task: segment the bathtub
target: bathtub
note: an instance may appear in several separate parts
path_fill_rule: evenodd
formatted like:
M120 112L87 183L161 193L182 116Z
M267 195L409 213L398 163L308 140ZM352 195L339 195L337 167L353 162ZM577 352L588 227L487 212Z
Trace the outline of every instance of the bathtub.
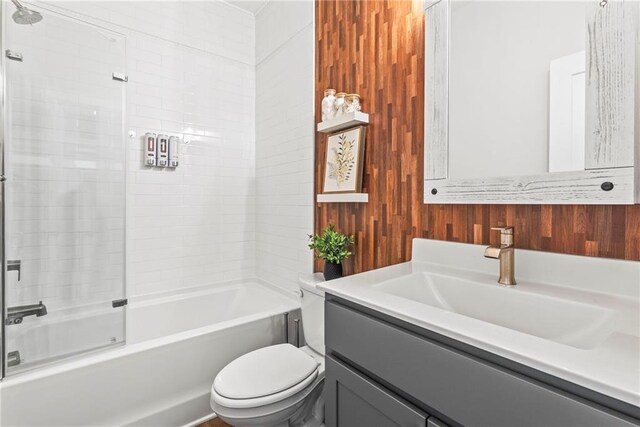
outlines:
M145 299L132 298L127 308L127 345L83 356L5 378L0 385L0 425L5 426L171 426L194 425L213 416L209 404L210 387L216 374L233 359L249 351L284 341L284 312L291 312L290 320L299 316L299 300L257 281L219 285ZM65 328L65 322L61 320L47 327Z

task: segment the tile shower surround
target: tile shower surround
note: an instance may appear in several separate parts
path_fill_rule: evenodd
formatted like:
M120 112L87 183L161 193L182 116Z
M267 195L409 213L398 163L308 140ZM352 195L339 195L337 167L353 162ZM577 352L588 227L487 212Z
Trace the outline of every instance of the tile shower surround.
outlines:
M297 124L300 118L313 121L312 78L313 58L307 48L312 41L312 7L298 8L288 15L290 25L260 27L259 23L274 19L282 6L275 2L256 17L222 2L193 2L187 8L175 2L40 2L35 5L125 34L127 41L126 63L128 78L126 97L126 127L137 135L127 140L127 284L130 297L256 276L258 270L271 282L289 289L296 286L297 273L311 270L311 256L305 245L306 235L312 230L313 128ZM143 167L142 137L146 131L182 136L180 167L174 170ZM272 115L263 100L277 95L276 90L287 92L285 86L295 88L294 110L300 115ZM309 73L283 73L292 54ZM58 307L64 304L64 290L49 290L49 302ZM255 42L256 25L263 36L258 64ZM21 299L26 303L40 297L35 287L32 295L23 288ZM256 73L269 87L256 91ZM256 109L261 121L256 130ZM266 231L257 233L257 224ZM161 29L156 22L166 23ZM275 257L285 262L274 263Z

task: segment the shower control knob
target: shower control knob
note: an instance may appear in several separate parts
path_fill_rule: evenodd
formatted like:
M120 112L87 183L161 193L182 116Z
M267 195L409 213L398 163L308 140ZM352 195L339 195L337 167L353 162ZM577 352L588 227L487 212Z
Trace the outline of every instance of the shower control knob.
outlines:
M14 324L21 324L23 320L22 318L15 318L13 321Z

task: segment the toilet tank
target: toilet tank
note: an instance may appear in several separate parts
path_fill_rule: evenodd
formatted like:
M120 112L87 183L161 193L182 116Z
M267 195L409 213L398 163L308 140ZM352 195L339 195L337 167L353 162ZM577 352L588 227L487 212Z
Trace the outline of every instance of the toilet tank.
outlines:
M304 336L307 345L313 350L321 355L325 355L324 334L324 292L317 288L318 283L324 281L323 277L321 273L302 275L299 278L299 284L302 295L301 311Z

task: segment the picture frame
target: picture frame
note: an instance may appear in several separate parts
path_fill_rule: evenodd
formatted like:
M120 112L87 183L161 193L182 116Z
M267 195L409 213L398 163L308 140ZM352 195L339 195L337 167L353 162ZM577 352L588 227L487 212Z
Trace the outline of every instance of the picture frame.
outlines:
M346 129L329 134L327 138L327 145L325 153L323 188L323 193L359 193L362 189L363 166L366 131L366 126L357 126L352 128Z

